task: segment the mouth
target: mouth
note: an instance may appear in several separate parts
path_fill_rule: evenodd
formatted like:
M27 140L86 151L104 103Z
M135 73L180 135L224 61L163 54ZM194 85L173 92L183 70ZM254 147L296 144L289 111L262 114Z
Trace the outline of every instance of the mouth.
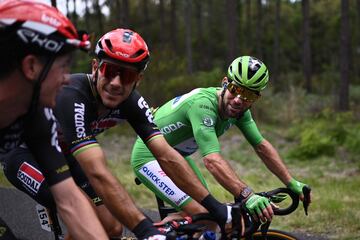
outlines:
M122 91L117 90L105 89L106 94L112 97L115 97L124 95L124 92Z

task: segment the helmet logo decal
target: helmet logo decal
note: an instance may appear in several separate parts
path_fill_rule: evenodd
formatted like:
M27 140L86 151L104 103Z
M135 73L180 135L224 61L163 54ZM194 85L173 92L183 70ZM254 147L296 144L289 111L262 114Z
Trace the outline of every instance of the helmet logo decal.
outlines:
M261 64L257 59L251 58L249 60L249 67L252 71L256 71L260 68Z
M57 53L61 48L65 44L61 42L60 43L54 40L48 39L46 37L44 38L39 34L37 34L37 33L27 29L19 29L17 32L18 36L26 43L35 43L39 45L39 47L41 47L49 51Z
M61 24L57 19L52 17L45 14L44 13L41 17L41 19L44 23L48 23L56 27L59 27Z
M125 31L123 35L123 42L129 43L130 44L132 40L133 32L127 31Z

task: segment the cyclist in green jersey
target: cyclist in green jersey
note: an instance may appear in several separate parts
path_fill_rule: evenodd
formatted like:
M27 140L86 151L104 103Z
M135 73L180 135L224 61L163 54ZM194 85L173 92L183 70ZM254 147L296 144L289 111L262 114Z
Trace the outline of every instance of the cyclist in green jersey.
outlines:
M238 176L221 154L218 138L233 125L237 126L270 171L278 177L286 186L299 195L300 199L303 199L302 188L305 184L294 179L291 175L274 147L260 133L252 117L250 108L257 99L261 96L260 92L267 86L269 75L266 65L256 58L249 56L243 56L233 60L228 69L228 75L222 79L223 88L197 88L188 93L171 100L161 107L155 113L155 121L168 142L176 150L184 157L202 182L206 186L204 178L192 160L189 156L199 149L206 167L219 183L227 190L233 194L238 201L244 201L247 208L254 215L255 219L259 218L263 221L272 221L273 211L268 199L255 194ZM186 213L191 214L200 212L198 203L178 188L169 177L164 174L156 159L141 140L137 139L132 152L131 161L132 167L137 177L151 190L159 197L170 204L178 210L182 210Z

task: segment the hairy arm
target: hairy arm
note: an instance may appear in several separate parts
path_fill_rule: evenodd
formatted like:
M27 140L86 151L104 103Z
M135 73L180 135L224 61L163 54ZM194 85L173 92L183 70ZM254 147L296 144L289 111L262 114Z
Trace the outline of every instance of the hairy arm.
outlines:
M161 167L164 171L174 182L178 187L196 200L196 201L201 202L209 193L205 187L202 184L186 161L181 155L168 144L164 137L158 137L154 139L147 143L147 146L152 153L158 161Z
M277 151L272 145L270 142L265 139L263 139L259 144L254 147L255 150L257 154L262 160L268 169L274 174L286 185L290 182L291 178L291 176L287 168L279 155Z
M111 172L107 166L104 151L99 147L93 147L87 149L76 155L76 159L80 164L96 193L102 198L104 203L113 215L128 228L132 230L141 220L145 219L144 215L137 208L127 192L116 177Z
M246 186L246 184L240 180L238 176L234 171L228 162L218 153L210 153L203 158L203 161L206 167L209 171L221 185L235 196L238 196L241 192Z
M91 204L75 183L71 177L50 187L51 192L56 202L58 211L62 219L66 225L69 233L76 239L82 239L87 240L91 239L95 240L102 239L108 239L108 238Z

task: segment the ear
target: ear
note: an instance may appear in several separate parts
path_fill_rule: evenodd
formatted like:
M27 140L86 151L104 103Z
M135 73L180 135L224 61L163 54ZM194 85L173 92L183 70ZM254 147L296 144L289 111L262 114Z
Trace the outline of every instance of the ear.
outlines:
M98 60L97 59L93 59L92 62L92 74L94 75L97 70L98 70L99 64Z
M34 55L28 55L24 57L21 63L21 68L23 73L26 78L27 79L31 81L36 81L38 78L42 70L44 65L38 57Z
M222 87L225 88L227 87L228 81L227 77L224 77L222 80Z
M141 81L143 80L144 74L143 72L142 72L138 74L138 78L136 82L136 87L138 87L139 86Z

